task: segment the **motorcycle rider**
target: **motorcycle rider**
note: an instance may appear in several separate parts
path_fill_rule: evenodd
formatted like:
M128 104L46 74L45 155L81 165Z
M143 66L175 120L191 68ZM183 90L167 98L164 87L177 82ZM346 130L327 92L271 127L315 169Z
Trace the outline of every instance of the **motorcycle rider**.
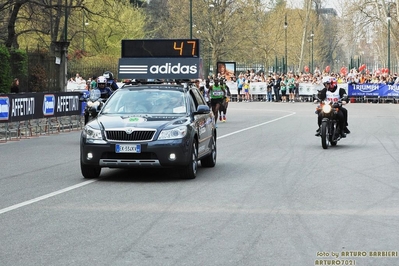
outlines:
M97 78L97 89L99 89L101 93L101 98L103 99L107 99L112 95L113 91L108 87L107 86L107 79L103 76L101 76Z
M107 87L111 88L114 91L118 89L119 89L119 88L114 79L113 73L109 71L105 71L103 74L103 75L107 80Z
M341 88L337 91L337 82L336 78L332 77L323 77L323 85L325 86L318 94L319 99L323 100L327 99L333 102L337 102L341 100L342 104L338 110L337 116L341 130L341 137L344 138L350 133L349 129L347 128L348 124L347 122L348 116L347 109L342 106L346 104L347 95L345 89ZM318 128L315 135L320 137L320 128L322 121L322 115L320 111L318 114Z

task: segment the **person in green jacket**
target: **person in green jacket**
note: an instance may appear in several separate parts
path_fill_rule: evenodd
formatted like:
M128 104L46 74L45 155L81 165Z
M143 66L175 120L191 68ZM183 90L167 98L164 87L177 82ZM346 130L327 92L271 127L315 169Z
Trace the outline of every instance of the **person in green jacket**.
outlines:
M294 103L295 97L295 80L294 76L292 72L290 72L288 76L287 83L289 94L289 102L290 102Z

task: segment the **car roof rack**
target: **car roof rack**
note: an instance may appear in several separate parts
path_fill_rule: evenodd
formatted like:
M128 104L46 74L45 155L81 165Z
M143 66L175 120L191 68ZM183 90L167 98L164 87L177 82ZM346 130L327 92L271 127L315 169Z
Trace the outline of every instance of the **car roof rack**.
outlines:
M181 85L185 84L190 85L194 82L188 79L131 79L129 80L125 80L122 82L126 85L131 85L150 84L174 84Z

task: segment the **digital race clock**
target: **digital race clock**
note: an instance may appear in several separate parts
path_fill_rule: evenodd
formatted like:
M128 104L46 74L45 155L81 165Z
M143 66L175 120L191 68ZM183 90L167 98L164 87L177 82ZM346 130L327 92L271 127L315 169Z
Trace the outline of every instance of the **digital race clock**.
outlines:
M122 58L126 58L151 57L174 57L199 58L199 39L139 39L137 40L122 40Z

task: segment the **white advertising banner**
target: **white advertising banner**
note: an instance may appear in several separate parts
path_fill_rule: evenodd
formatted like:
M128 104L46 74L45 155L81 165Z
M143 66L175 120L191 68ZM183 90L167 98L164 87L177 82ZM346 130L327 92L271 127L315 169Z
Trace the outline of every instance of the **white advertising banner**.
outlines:
M300 83L299 86L299 95L302 96L311 96L317 94L319 90L323 89L323 85L321 84L304 83ZM267 89L266 82L252 82L254 83L250 83L250 94L259 95L266 95L267 93ZM238 94L237 85L237 83L232 81L227 81L226 83L230 90L231 94ZM344 88L348 93L348 84L346 83L340 83L342 84L338 84L338 88ZM272 89L272 94L274 94L274 92Z

